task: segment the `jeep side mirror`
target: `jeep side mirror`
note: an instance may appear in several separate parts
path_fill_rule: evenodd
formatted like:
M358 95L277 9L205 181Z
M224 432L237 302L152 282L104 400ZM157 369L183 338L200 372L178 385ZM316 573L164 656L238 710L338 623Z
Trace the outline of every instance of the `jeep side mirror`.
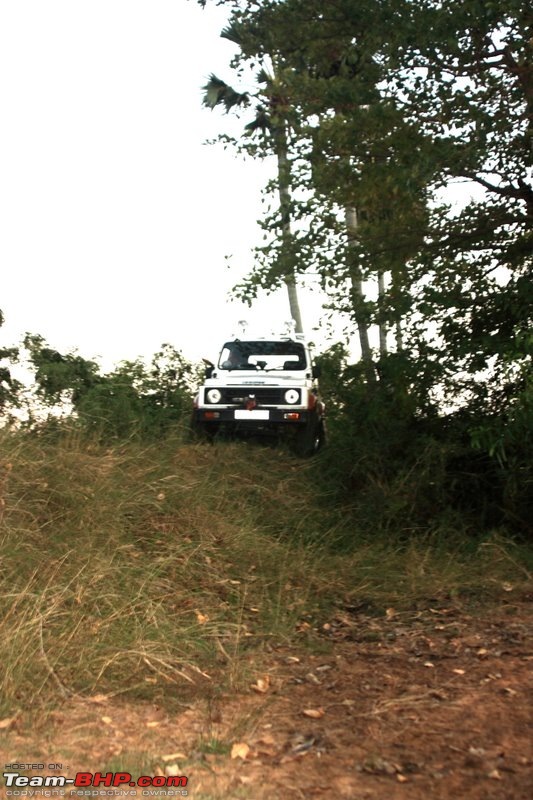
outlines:
M313 367L312 374L313 372L313 378L320 378L320 377L322 373L321 367L322 366L314 364Z
M209 360L205 358L201 358L205 366L205 378L207 379L211 377L214 369L215 368L213 363Z

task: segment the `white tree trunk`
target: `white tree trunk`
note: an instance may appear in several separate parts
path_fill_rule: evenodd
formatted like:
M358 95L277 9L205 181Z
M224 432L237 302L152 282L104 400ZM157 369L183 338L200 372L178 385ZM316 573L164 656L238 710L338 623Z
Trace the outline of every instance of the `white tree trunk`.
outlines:
M278 186L282 224L282 250L285 255L289 253L292 238L290 204L290 164L288 158L288 147L285 123L281 121L275 131L278 171ZM290 273L285 273L284 280L287 289L291 316L295 324L295 333L304 333L294 270Z

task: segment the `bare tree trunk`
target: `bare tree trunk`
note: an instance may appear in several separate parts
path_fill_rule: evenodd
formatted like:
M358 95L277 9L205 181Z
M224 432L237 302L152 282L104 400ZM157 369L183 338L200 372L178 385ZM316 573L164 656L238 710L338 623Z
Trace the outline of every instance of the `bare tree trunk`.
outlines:
M368 326L364 317L364 297L362 275L356 258L350 257L349 271L351 286L351 298L355 321L357 326L361 350L361 357L369 383L375 383L375 375L368 333ZM357 212L354 207L346 206L345 211L345 218L348 240L348 249L353 248L356 240L358 223Z
M401 279L401 272L399 266L395 265L391 271L391 284L389 292L390 298L392 304L394 324L394 335L396 346L396 352L402 352L404 345L402 324L401 299L402 294Z
M401 321L396 321L395 332L396 346L397 352L401 352L403 349L403 333L401 325Z
M388 351L387 344L387 329L385 321L381 318L379 325L379 338L380 356L382 357L386 356ZM382 310L385 299L385 278L383 270L379 269L378 272L378 292L380 311Z
M292 238L290 203L290 164L288 158L288 146L285 122L281 119L277 125L274 133L276 144L278 171L278 186L282 224L282 253L288 260ZM303 333L303 326L296 284L294 269L284 274L284 281L287 288L291 316L294 321L296 333Z

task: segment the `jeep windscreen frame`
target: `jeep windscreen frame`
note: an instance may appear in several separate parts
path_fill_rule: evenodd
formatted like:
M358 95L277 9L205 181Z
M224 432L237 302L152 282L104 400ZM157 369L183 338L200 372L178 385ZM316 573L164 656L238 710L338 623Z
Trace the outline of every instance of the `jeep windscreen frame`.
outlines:
M306 351L302 343L291 341L265 340L257 341L240 341L226 342L222 349L219 360L219 369L227 371L248 371L252 370L273 371L303 371L308 367Z

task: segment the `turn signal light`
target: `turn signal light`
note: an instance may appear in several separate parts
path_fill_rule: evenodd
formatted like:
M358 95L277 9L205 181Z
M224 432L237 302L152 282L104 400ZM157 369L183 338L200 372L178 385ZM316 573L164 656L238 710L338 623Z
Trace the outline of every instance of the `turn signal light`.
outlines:
M218 419L220 416L220 412L212 411L205 411L204 414L204 419L209 420Z
M297 412L287 412L289 413L284 413L284 419L294 421L296 421L300 419L300 414Z

